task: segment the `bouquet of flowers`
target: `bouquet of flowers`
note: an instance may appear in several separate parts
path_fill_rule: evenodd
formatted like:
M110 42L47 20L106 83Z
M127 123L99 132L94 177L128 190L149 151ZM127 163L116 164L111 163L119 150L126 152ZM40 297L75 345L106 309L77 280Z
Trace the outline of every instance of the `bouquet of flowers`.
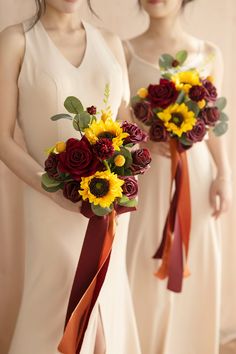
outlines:
M210 131L219 136L225 133L228 128L228 117L223 111L226 105L226 98L218 97L216 88L213 83L213 77L202 77L199 71L195 68L184 70L184 64L188 55L184 50L177 53L175 58L167 53L160 57L159 63L161 70L161 77L159 83L150 85L146 88L140 88L136 96L132 98L131 103L135 117L148 127L149 139L156 142L169 142L170 146L172 166L172 185L175 180L175 192L172 199L163 234L162 243L153 258L163 258L162 264L156 275L161 278L169 278L168 289L178 292L182 290L182 273L188 274L187 268L183 271L184 258L182 252L181 240L185 250L185 262L188 255L188 250L190 230L191 212L189 182L186 150L190 148L196 143L202 141L206 135Z
M71 138L66 141L60 141L47 150L48 156L45 162L45 172L42 176L42 187L49 192L55 192L62 188L64 197L75 203L82 202L81 213L90 219L86 233L71 293L66 318L65 332L58 349L64 353L71 352L76 353L80 351L84 335L91 312L105 278L111 251L112 243L115 233L115 215L134 210L137 204L138 183L135 176L146 171L151 161L150 153L147 149L132 148L137 144L147 139L147 135L136 125L125 121L121 123L112 119L112 112L108 105L109 91L109 85L105 90L105 109L98 113L94 105L85 109L78 98L71 96L66 99L64 105L69 114L59 114L52 117L53 121L60 119L70 119L75 130L80 134L80 138Z

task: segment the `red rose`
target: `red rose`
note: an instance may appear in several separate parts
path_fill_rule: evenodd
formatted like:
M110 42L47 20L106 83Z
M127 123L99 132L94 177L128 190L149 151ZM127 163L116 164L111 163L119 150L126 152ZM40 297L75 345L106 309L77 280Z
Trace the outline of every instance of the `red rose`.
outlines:
M122 178L124 181L124 183L122 187L123 191L123 194L127 196L128 198L132 199L136 197L138 193L138 184L136 178L133 176L130 176L126 177L122 177Z
M149 85L148 90L148 94L147 98L150 100L152 107L159 107L164 109L167 107L171 104L175 102L178 96L178 92L176 88L174 83L170 81L165 79L160 79L160 84L156 85Z
M72 181L64 184L63 193L64 197L70 200L74 203L75 203L79 202L82 198L82 197L79 193L80 186L80 182L76 181Z
M162 121L158 119L155 119L152 123L151 127L149 132L150 140L154 141L159 142L167 141L168 135L168 133Z
M209 81L207 80L203 80L203 87L204 87L206 92L205 97L206 100L208 101L215 102L217 98L217 90L215 86Z
M58 170L58 166L59 160L58 156L60 155L54 153L50 153L50 154L45 162L45 171L47 172L48 176L52 178L52 179L59 180L63 180L59 171Z
M187 139L191 142L195 143L196 142L202 141L206 133L206 127L204 122L202 119L198 119L195 125L192 130L187 132L186 135Z
M151 120L153 115L151 106L149 102L143 101L141 102L137 102L133 107L134 114L137 119L146 124L149 124Z
M151 161L151 158L149 150L145 148L141 148L143 149L139 149L135 150L132 154L132 157L133 161L131 166L131 170L133 173L133 175L142 174L144 173L147 168L148 168Z
M74 179L79 180L82 176L85 177L94 174L97 170L101 169L101 164L97 157L94 153L91 146L86 137L84 137L80 140L72 138L67 141L66 146L66 151L59 154L59 162L58 167L61 172L66 172L70 174Z
M128 133L129 135L128 137L124 139L124 144L128 144L131 143L135 144L147 140L147 134L135 124L124 121L122 124L122 128L124 132Z
M209 125L210 126L214 126L219 119L220 117L220 112L218 108L216 107L206 107L208 108L203 109L200 114L200 118L204 120L205 124Z
M196 102L200 101L204 99L206 94L206 91L204 87L199 85L195 85L191 87L189 91L189 95L190 99Z

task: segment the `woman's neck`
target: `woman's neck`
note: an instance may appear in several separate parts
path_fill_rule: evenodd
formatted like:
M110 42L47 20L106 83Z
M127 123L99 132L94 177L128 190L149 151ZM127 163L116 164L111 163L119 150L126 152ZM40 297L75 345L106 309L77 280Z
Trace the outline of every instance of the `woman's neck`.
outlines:
M78 12L74 13L63 13L57 10L49 5L48 4L45 13L42 17L41 20L45 26L49 29L61 31L72 31L78 29L82 27L82 22Z

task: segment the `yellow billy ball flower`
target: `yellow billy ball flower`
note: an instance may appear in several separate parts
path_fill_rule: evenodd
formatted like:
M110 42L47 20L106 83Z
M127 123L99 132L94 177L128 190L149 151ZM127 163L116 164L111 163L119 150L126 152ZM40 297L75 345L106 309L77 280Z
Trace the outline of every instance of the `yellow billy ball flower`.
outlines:
M109 208L116 198L122 197L122 186L125 182L123 180L119 179L117 175L109 171L97 171L94 175L87 177L82 177L80 186L81 190L79 192L83 200L87 200L95 205L99 205L104 208Z
M66 149L66 143L62 141L61 142L57 142L55 146L56 152L61 153L65 151Z
M186 71L177 73L172 76L171 80L175 83L177 90L184 90L186 94L187 93L188 93L191 87L197 85L202 85L200 81L199 75L197 71L195 70L191 70L193 71Z
M114 158L114 162L117 167L121 167L124 166L125 162L126 161L124 156L122 155L118 155Z
M193 111L189 111L188 107L184 103L180 104L175 104L171 105L163 111L156 114L163 121L166 128L166 129L179 137L181 137L183 133L192 130L192 129L196 122L196 118Z
M205 107L206 103L206 102L204 99L202 100L197 103L199 108L201 109Z
M123 143L123 139L124 139L129 136L129 134L124 132L120 125L120 123L114 121L110 118L109 118L104 121L103 120L99 121L94 121L89 127L89 128L84 129L84 131L85 135L91 144L95 144L100 138L106 138L110 139L115 150L120 150L120 147Z
M214 82L214 77L212 76L208 76L206 79L212 83Z
M141 88L137 91L137 95L141 98L146 98L148 94L148 90L145 88Z

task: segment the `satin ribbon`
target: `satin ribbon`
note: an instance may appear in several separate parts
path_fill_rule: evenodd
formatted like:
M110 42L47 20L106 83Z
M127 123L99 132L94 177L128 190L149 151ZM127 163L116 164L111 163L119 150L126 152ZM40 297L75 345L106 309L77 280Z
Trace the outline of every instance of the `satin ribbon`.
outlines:
M183 277L188 276L190 273L188 269L187 262L189 248L189 244L191 224L191 211L190 188L188 168L186 152L183 149L181 152L176 142L173 138L170 142L171 160L171 195L174 187L175 189L170 202L170 205L166 220L161 243L153 257L156 259L162 259L162 264L155 274L158 278L163 279L168 278L167 288L172 291L177 292L181 292L182 288Z
M88 324L91 313L98 297L106 276L111 254L113 240L115 235L116 221L116 215L135 210L135 208L129 208L118 206L108 215L102 217L94 215L91 210L89 203L83 203L81 213L85 216L89 218L89 221L86 232L71 292L67 311L64 334L58 347L60 352L66 354L79 354L82 346L84 337Z

